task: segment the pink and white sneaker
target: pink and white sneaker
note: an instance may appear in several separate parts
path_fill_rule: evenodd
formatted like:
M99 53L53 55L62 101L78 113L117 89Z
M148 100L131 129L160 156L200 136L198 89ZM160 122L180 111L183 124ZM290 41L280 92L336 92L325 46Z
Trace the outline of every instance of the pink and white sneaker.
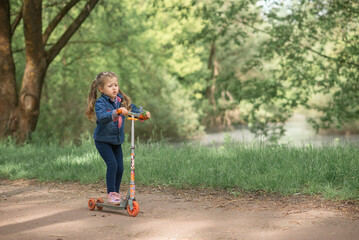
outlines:
M121 201L123 197L122 198L122 194L116 192L114 193L119 200L120 198L120 202Z
M114 192L110 192L108 195L108 201L109 203L117 205L120 204L121 200L117 195L119 193Z

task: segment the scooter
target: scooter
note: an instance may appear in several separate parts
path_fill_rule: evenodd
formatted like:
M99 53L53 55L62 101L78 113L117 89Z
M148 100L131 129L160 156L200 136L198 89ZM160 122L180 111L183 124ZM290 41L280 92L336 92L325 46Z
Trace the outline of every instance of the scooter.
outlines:
M132 121L131 128L131 177L130 186L125 199L121 199L120 204L116 205L105 203L101 197L96 200L92 197L88 202L89 210L93 211L97 206L97 210L102 211L104 207L119 210L123 210L127 209L127 212L130 216L135 217L138 215L140 209L135 197L135 156L134 151L135 147L134 132L134 122L138 120L146 120L148 119L145 114L140 113L128 112L129 117L127 119ZM118 114L122 114L119 108L117 111Z

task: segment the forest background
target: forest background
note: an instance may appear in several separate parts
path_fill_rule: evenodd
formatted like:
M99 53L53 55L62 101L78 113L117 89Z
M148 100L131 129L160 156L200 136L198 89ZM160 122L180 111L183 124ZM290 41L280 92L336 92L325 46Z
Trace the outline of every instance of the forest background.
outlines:
M359 99L359 3L355 1L314 0L310 1L200 0L190 0L176 1L108 0L96 2L89 15L48 66L40 94L38 118L34 126L28 130L26 137L31 135L33 139L55 139L61 143L76 142L92 134L95 125L87 120L84 114L90 85L99 71L114 71L119 77L120 88L133 99L135 104L151 111L153 120L137 125L139 138L154 140L164 138L177 141L198 136L206 130L221 130L230 128L237 124L246 124L254 133L268 136L272 141L284 134L284 122L296 111L306 112L309 121L315 129L337 129L353 132L358 131ZM45 48L50 50L86 6L87 1L61 1L47 0L42 2L42 33L46 32L47 27L58 13L71 2L77 2L61 20L46 42ZM12 56L15 66L17 97L21 103L21 87L25 78L24 70L27 59L24 34L24 23L20 20L11 37ZM25 129L17 128L11 132L7 131L12 118L1 116L1 137L15 136ZM10 4L11 22L16 22L24 2L12 0ZM4 86L5 79L1 79L2 109L9 94Z

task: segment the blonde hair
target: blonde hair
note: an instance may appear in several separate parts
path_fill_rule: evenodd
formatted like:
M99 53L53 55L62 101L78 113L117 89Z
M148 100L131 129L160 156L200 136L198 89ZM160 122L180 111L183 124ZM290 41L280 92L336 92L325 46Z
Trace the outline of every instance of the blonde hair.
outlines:
M104 87L105 84L108 79L116 78L117 82L118 81L118 77L115 73L111 72L100 72L92 83L90 87L90 91L88 97L87 103L87 107L85 113L86 117L91 121L96 121L95 107L95 103L97 99L97 92L99 87ZM126 109L130 111L131 109L130 104L131 106L131 99L123 92L119 89L119 93L123 96L122 97L121 107L125 107Z

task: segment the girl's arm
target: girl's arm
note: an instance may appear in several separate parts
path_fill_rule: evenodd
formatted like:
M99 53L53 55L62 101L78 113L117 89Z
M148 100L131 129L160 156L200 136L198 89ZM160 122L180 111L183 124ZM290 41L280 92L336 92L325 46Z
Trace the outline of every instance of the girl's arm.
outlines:
M130 108L131 106L131 111L135 113L141 113L142 111L142 110L138 108L135 104L131 103Z
M95 109L97 120L100 123L105 123L112 122L113 120L113 111L108 111L108 109L106 107L105 103L101 101L97 101L95 107Z

